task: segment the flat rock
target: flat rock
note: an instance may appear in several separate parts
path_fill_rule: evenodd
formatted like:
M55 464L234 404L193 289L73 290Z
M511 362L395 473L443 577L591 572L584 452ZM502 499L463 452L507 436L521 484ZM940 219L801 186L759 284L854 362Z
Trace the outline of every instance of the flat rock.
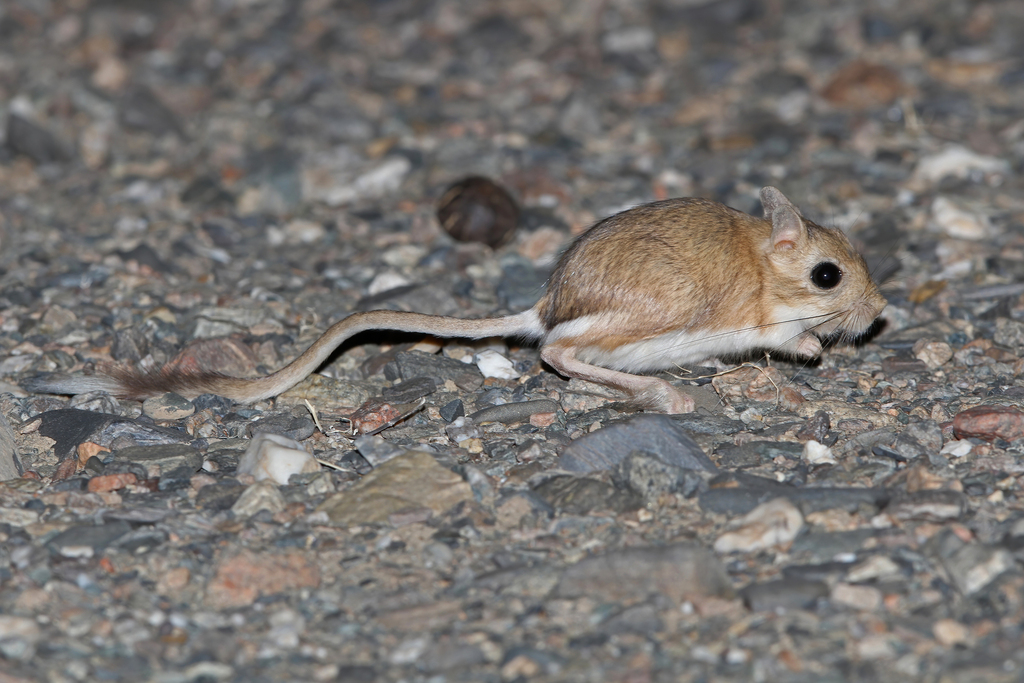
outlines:
M418 377L406 380L392 386L383 388L381 393L385 400L392 403L410 403L437 391L437 385L434 379L430 377Z
M652 414L638 416L624 421L611 423L596 431L579 438L564 449L559 458L559 466L567 471L583 473L612 469L632 452L643 451L651 454L666 464L684 469L711 472L716 472L717 468L700 447L678 424L673 417Z
M600 510L619 512L637 509L643 505L643 499L629 490L621 490L607 482L586 477L568 476L555 476L545 480L534 489L534 493L553 507L567 514L581 515Z
M895 425L896 418L875 408L834 400L822 400L818 401L809 401L799 406L796 411L801 417L811 418L819 411L824 411L828 414L833 425L845 420L862 420L869 423L874 429Z
M729 530L718 537L714 544L714 548L718 553L741 552L754 552L775 547L787 548L800 532L804 525L803 516L798 508L786 498L778 498L759 505L742 518Z
M721 563L709 549L688 543L663 546L635 547L612 551L587 558L565 569L554 591L555 597L566 598L590 597L601 602L645 599L652 593L659 593L678 603L692 596L714 596L730 598L734 595L733 587Z
M472 498L472 489L461 477L440 465L431 455L420 451L409 451L384 463L372 471L350 489L334 494L318 506L318 511L325 512L332 523L341 526L385 522L391 514L413 508L428 508L438 515L458 503Z
M15 479L21 476L21 466L18 456L14 433L9 423L4 415L0 413L0 481L6 481L11 479Z
M187 417L195 413L195 407L190 401L175 393L169 393L163 395L150 398L143 402L143 414L155 420L175 420Z
M822 581L788 578L750 584L740 591L740 595L749 609L755 612L771 611L776 612L798 609L813 610L819 600L829 595L828 584Z
M259 597L301 588L315 588L319 586L321 577L319 568L315 561L299 551L290 551L279 554L267 552L256 553L243 549L239 554L221 559L215 566L215 574L206 588L206 604L211 609L223 609L243 607L252 604Z
M998 438L1003 440L1010 441L1024 437L1024 411L1012 406L996 405L980 405L966 409L955 416L953 422L954 435L960 439L971 437L992 441Z
M114 451L112 455L112 462L119 462L135 463L148 469L159 468L160 476L167 476L172 474L185 473L191 474L199 470L202 465L203 460L202 456L196 449L184 444L166 444L162 445L128 447Z
M47 544L52 550L67 557L91 557L104 549L131 531L131 527L126 521L115 521L100 525L82 525L72 527L58 534L49 540Z
M559 403L549 399L534 400L509 403L487 407L473 413L469 416L475 424L485 424L493 422L499 422L508 424L528 421L532 415L544 413L554 413L560 410Z
M474 391L482 385L484 378L476 366L443 356L414 351L396 353L394 364L397 377L389 376L388 365L385 370L385 374L390 380L399 378L403 380L428 377L434 380L436 384L441 385L450 380L460 388L467 391Z
M885 509L886 513L898 520L934 521L938 522L959 519L964 513L967 508L967 500L963 493L951 490L924 490L911 492L901 492L894 496Z

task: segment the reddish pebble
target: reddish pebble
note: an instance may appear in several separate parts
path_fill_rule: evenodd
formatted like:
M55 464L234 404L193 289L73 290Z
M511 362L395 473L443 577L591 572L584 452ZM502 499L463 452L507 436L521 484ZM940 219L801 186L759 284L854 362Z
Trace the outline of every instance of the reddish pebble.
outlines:
M370 433L401 416L401 412L388 403L382 401L378 398L372 398L368 400L353 413L349 417L354 431L359 434L365 434Z
M136 474L128 473L116 473L118 474L102 475L96 476L89 480L88 487L88 491L95 493L107 492L122 489L129 485L137 484Z
M547 412L545 413L536 413L530 416L530 422L531 426L541 428L551 426L555 421L557 417L557 413L553 412Z
M982 405L973 407L963 411L956 415L953 421L953 432L957 439L973 437L993 442L997 438L1010 441L1024 437L1024 412L1014 407L997 405Z

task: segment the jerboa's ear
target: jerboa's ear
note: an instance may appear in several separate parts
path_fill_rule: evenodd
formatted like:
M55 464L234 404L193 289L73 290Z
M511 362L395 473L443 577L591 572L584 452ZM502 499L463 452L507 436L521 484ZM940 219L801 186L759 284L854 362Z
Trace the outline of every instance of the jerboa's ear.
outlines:
M772 223L771 243L774 250L786 250L796 248L804 243L807 238L806 228L797 210L789 200L777 189L773 187L763 187L760 192L761 201L764 208L765 218Z

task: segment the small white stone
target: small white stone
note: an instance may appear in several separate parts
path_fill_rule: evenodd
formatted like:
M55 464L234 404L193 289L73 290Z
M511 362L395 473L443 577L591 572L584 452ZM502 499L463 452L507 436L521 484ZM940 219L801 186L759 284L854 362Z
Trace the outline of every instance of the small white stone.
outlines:
M939 196L934 200L931 207L932 221L937 228L950 237L968 240L979 240L989 238L992 233L992 226L988 216L967 211L959 207L947 198Z
M320 469L320 465L304 448L298 441L276 434L257 433L241 458L237 470L238 474L250 474L258 481L269 479L279 484L287 484L290 476L298 473L315 472Z
M919 179L932 183L936 183L947 176L966 178L971 172L992 173L1007 173L1011 167L1008 162L997 157L981 155L959 145L950 145L940 152L922 158L915 169L914 176Z
M367 287L367 293L371 296L387 291L411 284L411 281L397 273L391 272L382 272L375 277Z
M922 339L917 341L913 348L913 352L916 357L921 360L931 369L936 369L952 359L954 353L951 346L948 343L940 341Z
M248 518L264 510L274 514L281 511L285 508L286 503L276 484L270 480L263 480L248 486L231 508L232 513L238 518Z
M486 349L475 354L474 360L484 377L504 379L516 379L520 377L520 373L515 370L512 362L500 354L490 349Z
M805 461L812 465L825 464L833 464L838 463L831 448L820 443L815 440L810 440L805 443L803 451L803 457Z
M752 552L776 546L788 546L795 538L802 528L804 523L802 515L798 508L786 498L778 498L759 505L738 521L735 528L722 534L715 542L714 549L721 554L735 551Z
M961 457L969 455L974 445L969 441L965 439L966 440L955 440L947 442L940 450L940 454L950 457Z

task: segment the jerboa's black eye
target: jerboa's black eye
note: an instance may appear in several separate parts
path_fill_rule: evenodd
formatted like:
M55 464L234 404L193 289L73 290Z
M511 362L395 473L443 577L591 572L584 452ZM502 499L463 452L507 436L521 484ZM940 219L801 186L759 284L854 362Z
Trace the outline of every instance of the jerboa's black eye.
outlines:
M818 287L822 289L829 289L833 288L839 284L842 278L842 272L836 264L829 262L823 262L816 265L811 272L811 281Z

